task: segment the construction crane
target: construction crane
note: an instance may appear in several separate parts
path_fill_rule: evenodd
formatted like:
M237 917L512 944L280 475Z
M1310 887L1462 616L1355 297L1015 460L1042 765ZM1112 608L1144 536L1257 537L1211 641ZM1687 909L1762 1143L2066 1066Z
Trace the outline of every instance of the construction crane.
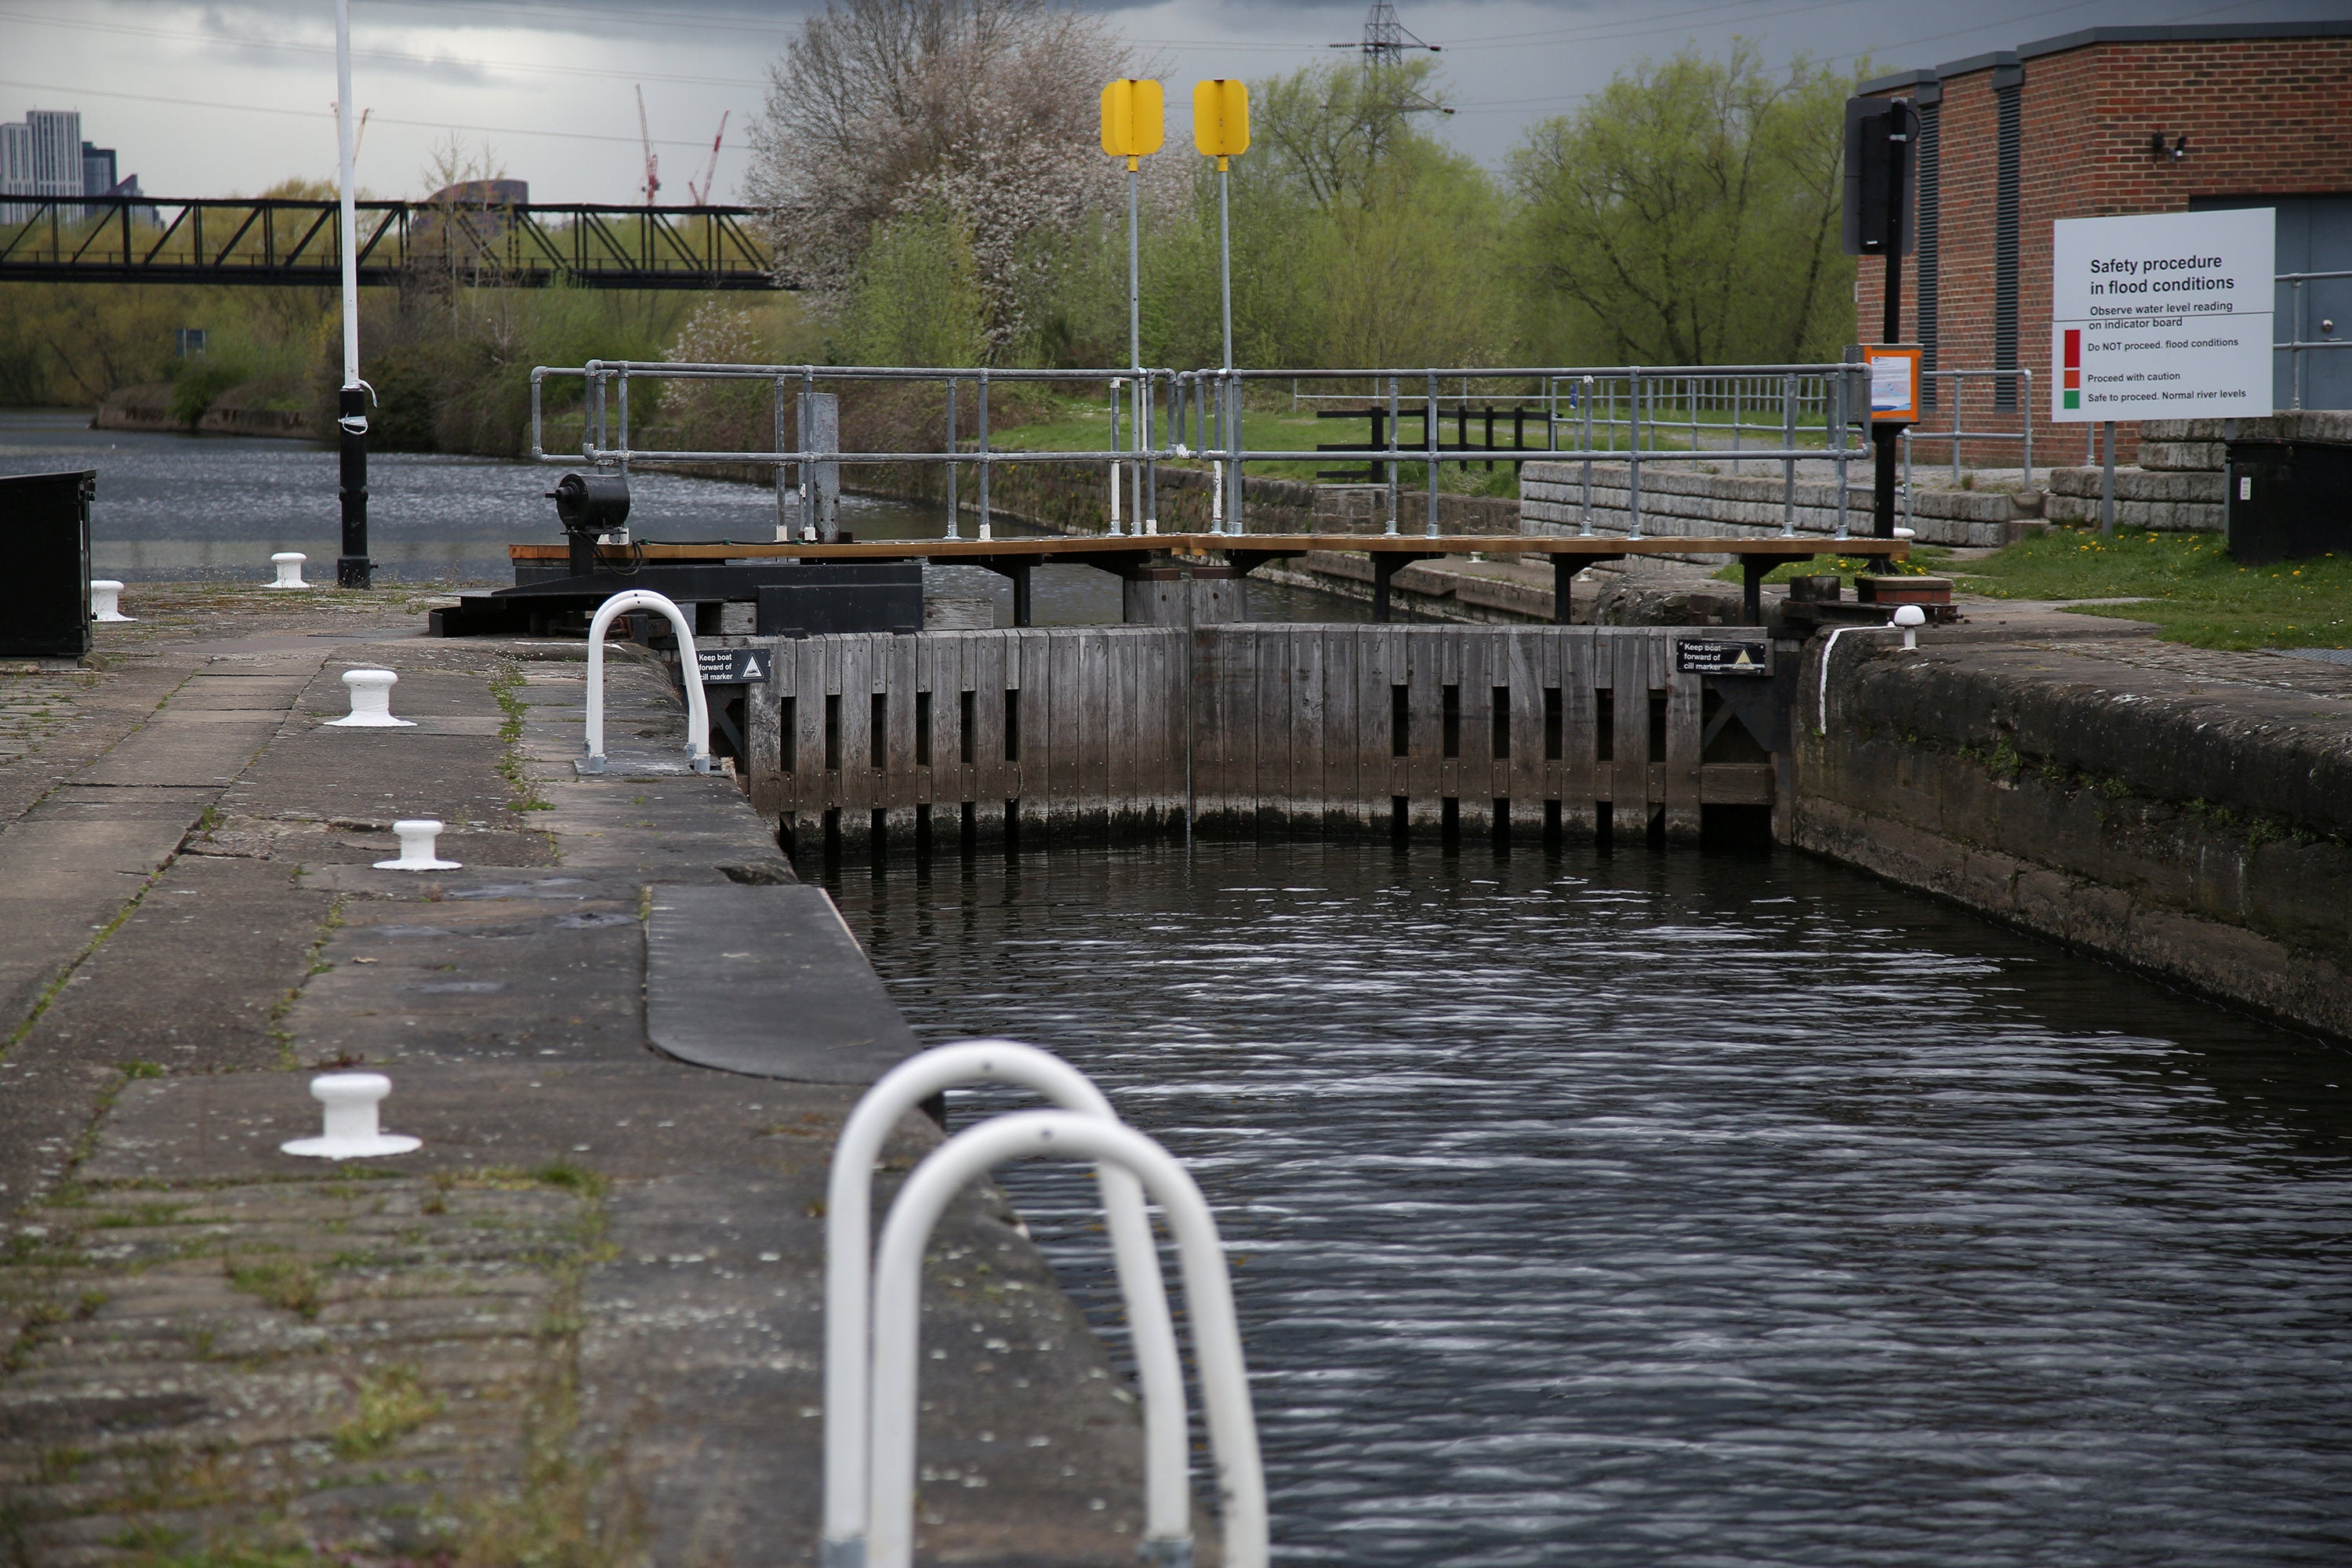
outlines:
M723 110L717 132L714 137L709 160L699 188L690 178L688 184L690 204L698 206L709 205L715 180L716 166L720 152L727 122L732 110Z
M652 147L641 86L635 88L645 162L644 195L647 206L656 205L660 183L657 173L657 158Z

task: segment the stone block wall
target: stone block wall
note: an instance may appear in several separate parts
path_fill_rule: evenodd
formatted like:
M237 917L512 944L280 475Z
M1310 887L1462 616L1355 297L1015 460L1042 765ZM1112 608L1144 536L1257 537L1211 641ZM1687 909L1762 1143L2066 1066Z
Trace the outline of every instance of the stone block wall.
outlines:
M1646 536L1739 537L1780 534L1787 513L1787 488L1780 476L1703 472L1687 467L1644 464L1641 477L1641 532ZM2039 495L1988 490L1917 490L1912 498L1911 524L1922 542L1974 547L1998 546L2009 542L2016 523L2038 516ZM1529 462L1521 475L1520 529L1528 533L1580 533L1585 514L1582 464ZM1622 535L1632 531L1631 479L1626 465L1594 464L1592 468L1591 513L1595 531ZM1801 479L1794 485L1794 528L1801 535L1835 534L1839 499L1834 482ZM1871 471L1867 459L1854 463L1846 496L1847 532L1865 536L1873 531Z

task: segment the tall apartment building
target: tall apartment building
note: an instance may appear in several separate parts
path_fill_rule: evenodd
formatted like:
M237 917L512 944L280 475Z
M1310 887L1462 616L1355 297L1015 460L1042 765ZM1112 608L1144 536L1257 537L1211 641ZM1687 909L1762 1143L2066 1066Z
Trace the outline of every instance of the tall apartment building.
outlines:
M81 139L79 111L32 110L22 121L0 123L0 195L72 196L141 195L136 175L120 175L116 149L98 147ZM0 199L0 222L21 222L40 209ZM153 207L135 210L134 220L154 221ZM82 216L77 209L68 209L68 216Z
M1864 95L1912 99L1920 112L1916 249L1904 264L1904 335L1923 343L1927 369L2032 370L2039 444L2049 370L2052 225L2060 218L2273 206L2280 272L2352 270L2352 20L2303 23L2097 27L1864 84ZM2352 408L2352 350L2301 355L2303 406ZM2305 285L2302 324L2308 339L2352 334L2352 284ZM2016 429L2023 385L2007 379L1969 393L1968 427ZM1871 258L1857 270L1858 320L1874 329L1882 317L1884 263ZM2276 354L2276 405L2286 409L2296 396L2291 354ZM2284 342L2296 326L2291 286L2279 286L2275 333ZM2081 431L2051 434L2043 460L2075 448ZM2136 428L2119 427L2122 447L2136 447ZM1934 391L1943 408L1948 416L1950 384Z

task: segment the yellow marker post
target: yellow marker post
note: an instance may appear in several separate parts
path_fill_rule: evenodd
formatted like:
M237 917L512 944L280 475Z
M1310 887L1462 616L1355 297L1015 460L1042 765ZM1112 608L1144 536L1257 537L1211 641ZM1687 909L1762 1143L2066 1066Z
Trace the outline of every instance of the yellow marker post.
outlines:
M1197 82L1193 95L1195 144L1201 154L1216 158L1219 177L1221 279L1223 308L1223 366L1227 373L1234 369L1229 224L1229 160L1248 151L1250 137L1246 83L1235 79L1214 79ZM1220 422L1224 428L1228 452L1239 452L1237 383L1225 376ZM1229 513L1233 531L1241 531L1241 488L1238 458L1222 465L1221 481L1231 486Z
M1140 157L1158 152L1165 140L1162 84L1152 79L1120 79L1107 84L1100 97L1102 149L1107 155L1126 159L1129 216L1129 287L1130 365L1137 374L1130 390L1137 414L1135 437L1139 450L1148 446L1150 401L1142 387L1139 330L1139 165ZM1144 529L1144 482L1139 466L1134 473L1139 493L1134 513L1139 530ZM1118 464L1113 463L1110 532L1118 533ZM1114 388L1112 441L1116 450L1118 437L1117 395ZM1156 532L1156 481L1152 486L1152 530Z

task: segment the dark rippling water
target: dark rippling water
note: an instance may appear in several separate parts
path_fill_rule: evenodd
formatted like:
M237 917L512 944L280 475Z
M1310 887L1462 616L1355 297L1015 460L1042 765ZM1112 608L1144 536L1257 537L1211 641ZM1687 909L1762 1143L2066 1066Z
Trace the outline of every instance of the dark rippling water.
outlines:
M2346 1057L1805 858L1304 844L1091 848L838 869L827 880L918 1028L931 1039L1000 1032L1062 1051L1198 1173L1234 1251L1282 1561L1295 1563L2089 1565L2352 1563L2352 1409L2346 1397L2352 1188ZM1071 1172L1027 1165L1006 1181L1040 1239L1116 1343L1087 1186Z

